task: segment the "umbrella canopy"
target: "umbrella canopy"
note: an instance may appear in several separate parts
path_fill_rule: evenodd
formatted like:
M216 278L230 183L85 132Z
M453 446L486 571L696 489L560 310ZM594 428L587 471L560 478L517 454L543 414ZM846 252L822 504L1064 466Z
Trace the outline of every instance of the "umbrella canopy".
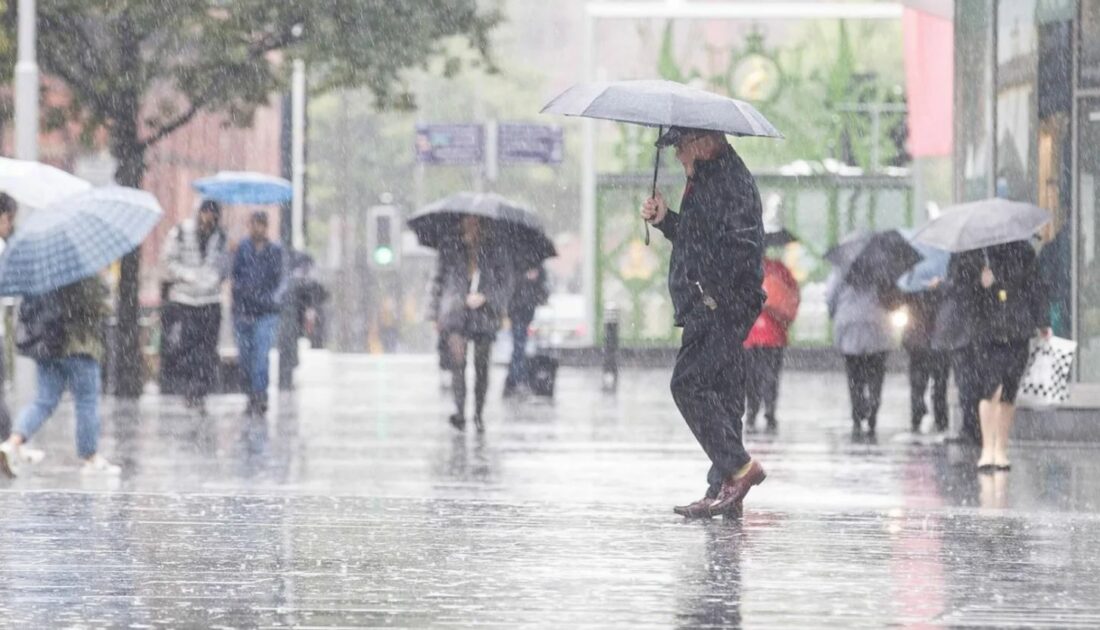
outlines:
M825 258L840 270L844 275L845 281L854 286L867 287L893 286L898 278L922 259L920 254L897 229L878 232L859 231L850 235L826 253Z
M1035 205L998 198L992 198L979 201L947 207L940 216L931 221L915 234L914 240L954 253L977 249L1010 242L1029 239L1052 218L1050 212Z
M717 131L732 135L783 138L782 134L759 112L747 103L668 80L634 80L628 81L583 83L575 85L545 105L540 112L632 123L659 128L658 138L662 130L673 126ZM655 197L660 159L660 145L655 160L651 195ZM649 225L645 223L645 244L650 242Z
M780 230L772 232L765 232L764 237L764 247L781 247L799 240L796 236L787 229L784 228Z
M213 176L196 180L192 185L204 198L228 204L273 204L289 202L293 195L292 183L283 178L254 172L221 171Z
M35 295L44 293L94 275L118 258L138 247L161 218L162 211L156 199L149 193L130 188L110 187L94 189L59 202L30 214L14 234L0 258L0 295Z
M927 290L932 280L945 278L951 254L945 250L913 240L916 231L910 230L901 230L902 234L907 238L912 246L919 252L923 259L914 266L897 280L897 288L906 293L914 293Z
M494 193L461 192L436 201L416 212L407 222L416 235L422 246L438 249L448 241L459 237L459 222L463 216L478 216L492 221L497 235L514 246L516 253L526 262L537 264L543 260L557 255L555 247L548 237L537 215L525 206Z
M38 162L4 158L0 158L0 191L9 195L19 203L35 208L42 208L60 200L89 190L92 186L89 182L57 168Z
M541 112L573 116L579 116L667 128L673 126L719 131L731 135L782 138L782 134L758 111L748 103L667 80L636 80L628 81L584 83L573 86L547 104Z

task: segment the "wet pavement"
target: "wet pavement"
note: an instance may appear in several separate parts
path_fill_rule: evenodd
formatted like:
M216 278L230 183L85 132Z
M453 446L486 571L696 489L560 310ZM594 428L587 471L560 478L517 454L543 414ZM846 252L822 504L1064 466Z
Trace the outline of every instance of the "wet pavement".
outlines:
M670 513L670 506L700 496L707 464L667 396L667 371L626 371L618 395L603 395L596 371L562 369L555 403L504 404L497 396L502 375L497 371L485 436L455 434L444 421L450 407L430 357L340 357L310 353L296 393L278 399L266 422L245 420L241 397L212 398L207 419L188 413L176 399L151 396L136 405L105 403L103 453L125 466L120 480L82 478L76 468L70 412L59 413L36 442L50 457L0 490L0 529L6 548L0 563L0 627L423 627L427 626L566 627L1098 627L1100 618L1100 449L1077 445L1019 444L1012 472L979 477L968 449L907 441L907 392L901 375L890 375L878 444L852 443L842 374L792 373L784 377L779 436L752 435L750 449L769 469L768 481L751 493L743 519L687 522Z

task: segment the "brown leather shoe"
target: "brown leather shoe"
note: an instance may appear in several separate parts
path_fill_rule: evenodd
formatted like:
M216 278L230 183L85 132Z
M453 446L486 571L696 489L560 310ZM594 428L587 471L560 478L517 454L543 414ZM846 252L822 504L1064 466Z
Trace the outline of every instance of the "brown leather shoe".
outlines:
M729 478L723 483L716 501L709 507L710 515L715 516L727 514L734 515L740 511L740 505L751 488L763 482L766 477L766 473L761 465L753 459L747 472L739 478Z
M675 506L672 510L677 514L687 518L711 518L710 506L717 500L706 496L690 504L682 506Z

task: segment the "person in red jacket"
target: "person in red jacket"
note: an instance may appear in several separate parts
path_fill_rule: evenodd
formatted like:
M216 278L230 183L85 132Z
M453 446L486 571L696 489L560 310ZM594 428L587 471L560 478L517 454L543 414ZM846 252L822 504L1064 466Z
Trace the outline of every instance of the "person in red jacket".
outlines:
M754 431L756 418L763 403L766 422L766 431L771 434L777 431L776 407L780 372L782 367L784 350L788 343L788 328L795 319L800 301L800 295L798 283L788 268L776 258L767 255L763 260L764 276L763 288L767 295L764 306L743 344L747 350L746 363L746 415L744 423L747 430ZM767 234L766 241L774 235Z

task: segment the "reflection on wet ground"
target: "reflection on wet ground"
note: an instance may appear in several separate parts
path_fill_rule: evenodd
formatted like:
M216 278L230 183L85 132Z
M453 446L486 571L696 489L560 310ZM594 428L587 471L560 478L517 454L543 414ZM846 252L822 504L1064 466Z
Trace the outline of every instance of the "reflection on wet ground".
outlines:
M510 627L714 627L925 626L1100 627L1100 457L1100 450L1083 446L1021 444L1013 451L1014 471L981 477L973 471L974 453L960 447L914 444L897 436L908 426L907 393L900 377L890 377L878 444L851 443L842 374L786 374L778 437L752 436L751 449L769 467L769 481L751 494L743 520L686 522L671 514L669 506L699 494L706 465L667 395L666 371L627 372L617 396L600 394L595 372L562 370L555 404L492 404L486 435L457 435L444 422L449 407L429 358L332 358L310 354L299 391L280 398L266 421L245 420L237 397L211 399L209 418L188 414L176 400L150 397L137 404L108 403L103 450L125 466L121 480L82 479L73 456L71 416L58 416L37 442L50 458L0 492L1 526L6 552L0 565L0 625L16 627L103 626L420 626L482 624Z

